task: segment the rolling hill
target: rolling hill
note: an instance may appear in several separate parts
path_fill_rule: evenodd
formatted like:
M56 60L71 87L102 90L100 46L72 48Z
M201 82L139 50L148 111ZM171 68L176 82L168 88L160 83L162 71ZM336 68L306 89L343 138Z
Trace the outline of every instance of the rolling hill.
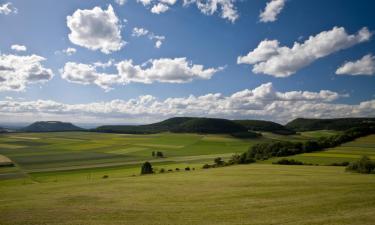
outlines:
M262 131L271 132L277 134L288 135L295 134L295 131L292 130L287 128L280 124L273 122L269 121L257 120L235 120L233 121L245 127L249 130L254 131Z
M346 118L324 119L314 119L302 118L298 118L286 124L286 128L297 131L301 131L324 130L346 130L355 127L362 126L368 124L375 124L375 118Z
M145 125L134 126L124 125L111 125L101 126L97 128L92 130L98 132L119 133L140 134L145 134L165 132L186 133L202 133L221 134L244 133L253 133L248 131L248 129L240 124L234 122L230 120L223 119L207 118L181 117L175 117L156 123Z
M84 130L84 129L74 125L71 123L62 122L58 121L39 121L34 123L22 129L21 130L21 131L28 132L53 132L72 131L80 131Z

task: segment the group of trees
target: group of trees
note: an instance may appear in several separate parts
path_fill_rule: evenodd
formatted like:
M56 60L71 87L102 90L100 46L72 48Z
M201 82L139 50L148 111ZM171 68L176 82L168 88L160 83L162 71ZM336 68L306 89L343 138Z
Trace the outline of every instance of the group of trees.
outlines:
M373 173L375 170L375 162L370 160L371 159L367 156L362 156L358 161L351 163L347 166L346 170L360 173Z
M371 126L364 127L360 127L354 128L347 130L341 134L331 136L327 137L322 137L316 140L311 140L304 142L296 142L282 141L267 143L263 143L257 144L251 147L247 152L243 153L240 157L240 163L246 163L247 161L258 160L264 160L273 157L280 157L293 155L303 153L324 150L322 149L328 148L335 147L339 145L353 140L359 137L365 136L375 132L375 127Z

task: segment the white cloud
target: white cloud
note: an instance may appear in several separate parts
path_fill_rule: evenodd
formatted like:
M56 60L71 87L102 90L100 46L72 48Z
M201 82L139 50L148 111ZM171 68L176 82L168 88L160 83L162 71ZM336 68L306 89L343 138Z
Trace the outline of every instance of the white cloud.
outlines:
M374 75L375 73L375 56L370 55L372 54L367 54L360 59L356 61L352 62L347 62L341 66L336 70L336 74L341 75L347 74L348 75Z
M53 73L51 69L43 67L42 63L46 59L37 55L22 56L12 55L4 55L0 55L0 91L23 91L29 83L42 83L49 80L53 77Z
M322 90L318 92L297 91L283 92L279 92L274 89L271 83L267 83L253 89L247 89L225 96L219 93L211 93L200 96L191 95L186 97L176 98L169 98L162 100L150 95L140 96L137 98L126 100L117 99L105 102L96 102L84 104L66 104L48 100L28 101L8 100L0 101L0 118L7 120L12 117L17 118L24 118L30 120L65 119L65 120L81 122L122 122L125 120L128 122L154 122L163 119L176 116L194 116L217 117L232 119L262 119L271 120L279 122L286 122L297 117L327 118L338 117L352 117L375 116L375 100L365 101L355 105L333 103L333 101L345 96L338 93L326 90Z
M161 3L159 3L155 5L151 8L151 12L155 14L160 14L166 12L169 8L169 6L165 4Z
M134 27L132 32L132 36L137 37L139 37L147 35L149 32L148 30L144 28Z
M283 8L285 4L285 0L270 0L272 1L268 2L263 12L260 13L259 18L260 16L260 21L265 23L268 22L273 22L277 20L277 17Z
M143 4L145 6L150 5L152 1L153 0L137 0L137 2L139 2Z
M77 50L74 48L69 47L69 48L63 50L63 53L69 56L70 56L76 53Z
M148 33L148 39L155 41L155 48L160 48L163 43L164 39L165 41L165 36L157 35L156 35L152 32L151 32L145 28L135 27L134 27L132 32L132 36L135 37L139 37L146 36Z
M239 14L234 4L237 0L183 0L183 6L188 6L193 4L197 6L197 7L203 14L208 15L212 15L218 13L220 14L221 18L225 19L233 23L239 18ZM171 7L177 3L177 0L138 0L136 1L148 8L151 6L150 11L155 14L160 14L168 11Z
M15 44L11 46L11 49L15 51L27 51L27 47L23 45L22 45Z
M113 85L124 85L132 82L145 83L149 84L154 82L173 83L185 83L190 82L195 79L209 79L216 73L223 69L222 67L216 68L209 68L205 69L203 65L189 63L186 58L176 58L172 59L168 58L162 58L160 59L152 59L141 65L134 65L132 60L125 60L116 64L117 73L115 74L101 73L97 71L97 67L107 68L101 63L96 63L92 65L72 62L68 62L60 71L62 78L70 82L82 84L86 85L91 84L95 84L107 91L110 90ZM113 65L113 61L112 63L106 67Z
M0 5L0 14L8 15L12 13L15 14L17 14L18 11L17 8L13 7L12 4L13 3L8 2L7 3Z
M99 7L95 7L90 10L83 10L79 9L74 12L73 15L67 17L67 25L71 32L69 36L70 41L75 44L93 50L99 50L106 54L112 53L111 52L120 50L125 44L121 37L121 26L119 20L114 12L113 8L110 4L107 9L108 10L104 10Z
M195 3L198 8L203 14L208 15L212 15L217 12L221 12L220 13L221 18L226 19L233 23L239 18L239 15L237 10L234 4L236 0L184 0L183 6L187 6L194 3Z
M119 5L124 5L125 4L127 0L115 0L115 2Z
M355 34L350 35L341 27L335 27L331 30L322 32L314 36L310 36L309 39L302 43L295 42L292 48L281 46L277 40L265 40L259 43L258 47L244 56L239 56L237 60L237 64L253 64L253 68L252 71L257 74L262 73L278 77L287 77L295 73L300 69L309 65L318 59L360 43L370 40L372 33L365 27L360 30Z

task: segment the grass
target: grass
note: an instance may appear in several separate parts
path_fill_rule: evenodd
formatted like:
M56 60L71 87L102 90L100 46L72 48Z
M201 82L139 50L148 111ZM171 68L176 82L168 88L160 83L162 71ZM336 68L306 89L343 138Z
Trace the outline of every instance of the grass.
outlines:
M168 163L195 162L199 161L202 162L212 161L213 157L223 156L228 158L231 154L244 152L250 146L261 141L265 141L264 138L243 140L224 135L175 134L171 133L166 133L147 135L110 134L102 133L75 132L56 132L52 133L26 133L2 134L0 141L0 154L8 157L16 163L23 172L29 173L74 170L121 166L129 167L131 165L138 168L142 162L147 160L151 161ZM166 157L157 159L152 157L152 151L162 151Z
M328 165L333 163L348 162L352 162L357 160L363 155L368 155L371 159L375 160L375 135L370 135L368 136L359 138L354 141L346 143L337 147L328 149L323 151L308 153L299 154L294 156L287 157L273 158L265 161L262 163L267 163L274 162L282 158L294 159L302 162L315 164L322 165Z
M188 224L200 225L213 224L253 224L287 224L296 225L303 224L318 225L353 224L372 225L375 220L375 178L371 175L363 175L344 172L344 168L336 167L288 166L260 164L226 167L222 168L131 177L127 176L117 177L109 175L107 180L95 175L91 179L43 181L39 182L21 179L0 181L0 224L16 225L21 224L54 224L65 225L86 224L90 225L137 224L183 225ZM53 178L53 174L45 175Z
M224 135L177 134L166 133L149 135L130 135L87 133L83 132L6 134L0 137L0 153L16 163L16 167L0 168L0 225L35 225L44 224L77 225L81 224L94 225L141 224L168 225L247 224L257 225L274 224L344 225L357 224L372 225L375 220L375 176L344 172L343 167L273 165L260 163L202 170L202 163L212 162L215 157L229 158L233 153L242 153L255 143L281 140L302 141L336 133L327 131L302 132L298 135L286 136L265 133L262 138L243 140ZM311 153L316 155L295 155L323 164L337 160L354 159L364 153L372 154L375 149L375 134L326 151ZM141 163L150 160L157 174L143 176L139 176ZM167 158L151 158L151 151L162 151ZM173 172L159 173L162 168ZM185 167L195 168L191 171L184 171Z

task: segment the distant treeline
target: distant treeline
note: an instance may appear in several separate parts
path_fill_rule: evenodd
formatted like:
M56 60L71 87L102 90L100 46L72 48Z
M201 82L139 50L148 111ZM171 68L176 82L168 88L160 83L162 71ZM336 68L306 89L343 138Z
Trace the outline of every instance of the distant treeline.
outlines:
M375 118L346 118L324 119L314 119L298 118L290 122L285 125L286 128L289 129L296 131L303 131L324 130L346 130L354 127L367 126L375 126Z
M265 160L272 157L280 157L293 155L297 154L323 150L323 149L328 148L335 147L339 145L353 140L360 137L375 133L375 126L363 126L361 127L351 128L340 134L327 137L322 137L316 140L311 140L304 142L294 142L282 141L266 143L261 143L250 147L248 151L240 155L240 163L252 162L255 160Z

